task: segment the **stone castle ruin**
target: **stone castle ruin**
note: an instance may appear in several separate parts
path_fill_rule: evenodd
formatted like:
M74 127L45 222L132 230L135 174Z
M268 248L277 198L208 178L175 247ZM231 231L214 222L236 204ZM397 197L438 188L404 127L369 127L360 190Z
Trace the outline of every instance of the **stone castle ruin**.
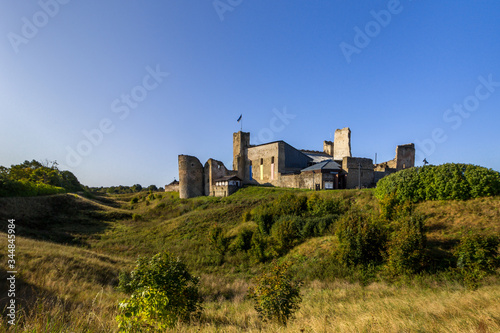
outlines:
M277 141L256 145L250 145L250 133L240 131L233 134L233 163L232 170L227 169L223 163L210 158L203 166L195 156L179 155L179 192L180 198L190 198L200 196L217 196L224 197L232 194L245 184L264 185L282 187L320 190L335 189L348 189L368 187L374 186L378 180L391 173L414 166L415 156L415 149L414 144L399 145L396 149L396 155L393 160L374 165L373 160L368 158L352 157L351 152L351 132L349 128L335 130L334 141L323 141L323 151L301 150L295 148L283 141Z

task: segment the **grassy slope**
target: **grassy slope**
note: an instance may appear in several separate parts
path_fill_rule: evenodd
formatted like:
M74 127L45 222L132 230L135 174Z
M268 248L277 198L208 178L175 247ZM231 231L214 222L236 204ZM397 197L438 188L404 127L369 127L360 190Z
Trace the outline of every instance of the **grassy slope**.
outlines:
M162 250L172 251L183 258L191 270L202 276L202 291L206 300L204 316L196 326L179 328L184 331L214 331L216 326L225 331L258 330L285 331L271 324L262 324L245 295L251 275L263 269L263 265L253 265L238 258L236 267L231 260L221 266L216 265L213 254L207 245L206 232L213 223L218 223L231 235L242 226L242 213L284 192L299 192L309 196L314 192L250 187L228 198L200 198L181 200L170 194L164 194L164 198L152 200L147 204L144 193L137 204L129 204L133 194L91 200L72 195L30 198L0 198L0 219L16 218L17 226L18 298L23 305L26 318L26 331L40 331L48 325L50 331L98 331L107 332L116 330L115 318L118 301L125 296L114 289L119 271L131 269L138 255L150 255ZM500 286L495 278L477 291L468 291L455 284L426 282L399 286L376 283L366 287L341 281L329 281L327 277L322 281L309 280L303 291L304 301L295 321L291 323L290 331L392 331L500 331ZM490 232L499 232L500 197L457 202L425 202L417 208L428 216L429 240L436 251L446 250L457 241L462 230L471 226ZM336 237L328 235L308 240L291 251L287 256L297 261L312 274L327 259L336 243ZM358 206L371 209L378 208L371 191L349 191L320 192L326 196L340 196ZM7 262L6 253L0 253L0 262ZM1 269L0 278L5 279L5 270ZM4 306L6 299L0 297L0 306ZM3 232L0 238L7 239Z

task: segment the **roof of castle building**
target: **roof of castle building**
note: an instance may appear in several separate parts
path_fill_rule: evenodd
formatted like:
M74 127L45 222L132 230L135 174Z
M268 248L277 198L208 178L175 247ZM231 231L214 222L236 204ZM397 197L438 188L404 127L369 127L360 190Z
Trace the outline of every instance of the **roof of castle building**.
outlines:
M313 171L320 170L341 170L341 166L339 164L334 161L330 159L331 160L326 160L315 164L311 166L301 170L301 172Z
M241 180L238 176L230 175L229 176L225 176L214 180L215 181L227 181L232 180L241 181Z
M311 158L313 163L318 163L327 160L331 160L332 158L332 156L320 151L302 150L300 151L304 153L304 154Z

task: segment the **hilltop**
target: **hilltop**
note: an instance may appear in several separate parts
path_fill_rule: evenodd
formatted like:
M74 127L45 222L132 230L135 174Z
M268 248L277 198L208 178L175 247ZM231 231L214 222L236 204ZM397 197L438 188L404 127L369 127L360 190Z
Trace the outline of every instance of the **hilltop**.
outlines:
M260 187L247 187L226 198L203 197L179 200L177 192L82 196L75 194L61 194L40 197L0 198L0 218L16 219L17 261L19 268L19 297L24 307L22 321L25 328L37 331L48 325L51 332L71 331L115 331L117 327L114 319L117 313L117 303L127 296L116 289L119 273L131 271L138 256L150 256L161 251L170 251L182 259L193 274L200 275L205 311L199 322L182 330L214 331L216 327L225 331L260 330L280 331L280 327L261 323L245 294L253 276L267 268L273 256L294 262L293 274L305 282L302 307L289 329L311 331L325 330L352 331L367 329L382 331L448 330L452 331L477 330L483 327L492 331L500 329L498 298L500 294L500 284L496 276L490 276L474 291L469 290L442 267L444 263L453 266L452 249L469 229L485 235L500 234L500 196L458 201L427 201L414 205L415 212L424 215L429 258L420 274L394 281L386 279L380 271L365 272L341 270L335 263L334 251L340 245L334 229L343 216L355 212L378 213L380 208L372 190L313 191ZM274 204L305 196L307 216L302 221L311 221L325 228L312 230L307 237L294 241L287 249L273 245L266 248L268 259L257 260L252 251L236 243L245 230L255 231L263 226L258 220ZM227 252L222 256L209 244L208 235L214 227L220 227L229 241ZM309 211L306 204L312 202L337 202L338 216ZM6 253L1 253L0 260L6 262ZM1 270L1 279L6 278L6 271Z

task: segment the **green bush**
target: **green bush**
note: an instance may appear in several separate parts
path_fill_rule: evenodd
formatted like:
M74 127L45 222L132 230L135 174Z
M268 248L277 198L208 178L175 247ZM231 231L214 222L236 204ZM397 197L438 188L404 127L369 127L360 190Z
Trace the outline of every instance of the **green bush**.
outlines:
M266 252L267 246L267 241L266 236L261 233L259 229L257 231L253 233L251 241L251 247L250 252L254 259L258 262L265 262L268 258L268 256Z
M328 215L336 214L339 215L346 211L345 203L340 199L335 199L337 198L332 199L322 198L316 194L312 194L307 200L307 210L310 215L316 217L322 217Z
M392 232L390 241L388 242L387 255L387 264L390 274L394 276L399 275L410 275L418 272L424 267L426 252L426 237L424 227L424 216L413 213L401 217L392 224L396 229Z
M244 228L244 229L240 231L233 242L231 248L236 251L247 251L251 249L252 245L252 239L254 232L253 230L246 228Z
M164 252L156 255L149 259L139 258L136 266L130 274L120 274L120 290L133 293L130 298L120 303L120 314L116 317L121 330L138 332L142 329L162 330L168 327L174 327L178 321L188 321L192 315L199 313L201 309L201 298L198 290L199 280L188 272L185 265L171 254Z
M316 237L321 236L328 232L329 230L334 229L335 223L338 219L339 215L334 214L330 214L320 217L310 217L305 219L302 229L302 233L303 237Z
M461 238L460 243L454 248L454 255L457 261L457 268L463 279L466 285L472 288L476 288L481 280L487 275L495 272L495 270L499 267L500 259L498 248L500 244L500 238L497 236L485 236L470 232Z
M340 262L348 266L355 266L360 265L365 266L378 264L382 262L387 240L387 230L382 225L380 220L376 217L367 213L355 210L351 210L340 219L339 218L336 234L339 240L339 245L338 253Z
M138 197L133 197L130 202L131 204L135 204L138 203L139 199Z
M272 227L271 234L275 244L275 249L278 255L284 255L295 246L301 242L303 238L301 232L303 224L303 219L299 217L295 216L282 216Z
M437 166L426 166L402 170L381 179L377 184L375 192L376 197L380 200L389 195L393 196L393 200L400 202L408 201L417 202L428 200L442 200L457 199L461 200L486 196L500 195L500 173L496 171L482 167L468 164L457 164L449 163Z
M273 201L264 204L256 207L250 212L254 220L263 234L269 235L273 224L282 216L286 215L301 216L307 212L307 198L304 196L295 196L297 195L287 193L282 195Z
M282 325L286 325L293 315L299 308L301 300L300 292L301 282L293 282L288 272L291 263L285 263L279 264L275 261L271 268L254 279L254 285L249 288L249 296L255 303L255 308L259 315L264 320L273 320Z

